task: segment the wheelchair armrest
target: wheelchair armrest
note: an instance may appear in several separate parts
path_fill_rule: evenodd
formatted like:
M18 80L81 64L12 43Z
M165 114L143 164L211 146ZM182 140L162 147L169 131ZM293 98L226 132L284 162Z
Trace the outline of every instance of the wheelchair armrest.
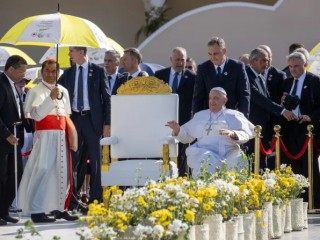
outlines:
M100 145L113 145L118 143L118 138L116 137L104 137L106 138L102 138L100 141Z

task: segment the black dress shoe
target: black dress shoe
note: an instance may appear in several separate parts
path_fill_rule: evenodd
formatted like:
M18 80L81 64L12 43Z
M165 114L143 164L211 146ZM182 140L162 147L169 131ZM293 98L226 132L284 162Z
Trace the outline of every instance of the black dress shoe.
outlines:
M54 218L50 218L43 213L38 213L40 214L31 214L31 218L34 223L45 223L54 222L57 220Z
M56 219L64 219L68 221L74 221L79 219L78 216L71 215L66 211L60 212L62 211L56 210L55 210L51 212Z
M7 222L1 219L0 220L0 226L8 225L7 224Z
M7 216L3 216L1 217L4 221L12 223L16 223L20 220L9 216L8 214Z

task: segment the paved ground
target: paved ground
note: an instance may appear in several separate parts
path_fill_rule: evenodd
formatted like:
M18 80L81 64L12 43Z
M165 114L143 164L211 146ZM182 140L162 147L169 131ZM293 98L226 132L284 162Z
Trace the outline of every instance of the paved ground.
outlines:
M54 223L48 224L36 224L35 227L42 237L31 237L29 233L25 234L25 239L35 240L36 239L50 240L55 236L59 236L63 240L79 240L80 238L76 234L77 231L80 231L82 227L75 222L68 222L64 220L58 220ZM320 240L320 214L309 214L309 228L299 232L294 232L285 234L281 239L284 240ZM18 224L9 224L6 226L0 226L0 240L11 240L16 239L18 229L23 228L25 220L29 219L23 216Z

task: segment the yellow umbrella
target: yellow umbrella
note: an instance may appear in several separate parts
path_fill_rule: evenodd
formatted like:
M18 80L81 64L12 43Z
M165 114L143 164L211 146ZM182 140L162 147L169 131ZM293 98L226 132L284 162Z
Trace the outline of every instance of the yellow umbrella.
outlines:
M51 47L55 45L68 46L83 46L97 48L103 48L110 49L111 47L109 42L102 30L89 20L69 15L58 13L53 14L39 15L26 18L14 25L3 37L0 41L0 43L6 43L18 45L23 45L46 46Z
M310 72L318 76L320 76L320 43L318 43L310 52L309 63L307 69Z
M87 52L90 62L92 62L96 64L103 64L104 62L104 58L106 49L88 48ZM69 51L69 47L59 47L58 52L58 56L59 64L61 68L66 68L70 67ZM40 60L39 63L41 63L48 59L56 59L56 48L52 47L47 50ZM110 48L116 50L120 53L121 57L123 54L123 50L122 46L112 39L108 37L108 40L111 44L112 48Z
M25 53L19 49L13 47L1 46L0 47L0 66L5 66L5 64L8 58L13 55L18 55L22 57L27 61L28 65L36 65L35 61Z

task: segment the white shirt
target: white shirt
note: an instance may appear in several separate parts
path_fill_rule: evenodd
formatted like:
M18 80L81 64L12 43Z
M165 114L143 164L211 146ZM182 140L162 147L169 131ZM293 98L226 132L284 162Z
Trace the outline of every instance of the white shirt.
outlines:
M221 69L221 73L222 75L223 71L226 61L224 61L220 66L216 65L214 65L216 72L217 74L218 72L217 68L220 67Z
M84 106L83 110L90 110L90 108L88 96L88 61L85 62L85 63L81 65L83 67L82 71L83 75L83 100ZM81 66L77 64L76 67L75 83L74 90L74 97L72 101L72 108L74 111L78 111L77 107L78 91L78 86L79 70L79 66Z
M301 98L301 94L304 82L306 76L306 72L304 72L298 79L297 85L296 96L298 96L300 100ZM296 116L299 117L301 116L301 112L300 111L299 104L293 111ZM292 93L294 86L294 82L293 83L290 91L290 95ZM292 80L294 81L296 80Z
M111 78L109 82L110 82L110 92L112 92L114 86L116 81L117 73L116 71L114 74L110 75L109 76L108 74L108 79L109 81L109 77L110 76Z
M9 76L5 74L7 77L11 86L13 93L15 97L16 102L19 116L20 119L21 117L20 101L19 93L18 93L14 83Z

